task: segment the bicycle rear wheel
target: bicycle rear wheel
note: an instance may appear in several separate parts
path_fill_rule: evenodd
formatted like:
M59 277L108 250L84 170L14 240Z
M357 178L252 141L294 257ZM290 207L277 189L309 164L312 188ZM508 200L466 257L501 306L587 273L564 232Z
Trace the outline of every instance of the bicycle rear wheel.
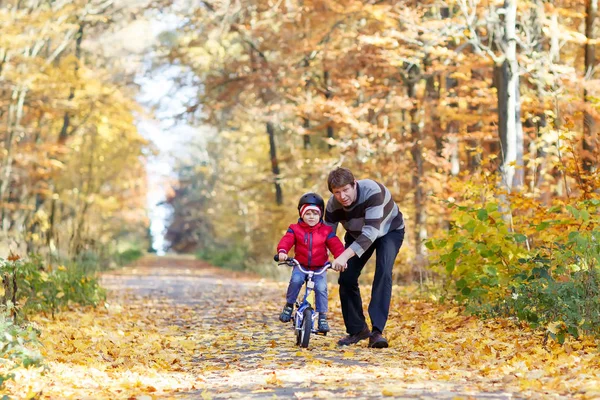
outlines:
M306 308L303 313L303 319L301 328L299 332L299 345L303 348L307 348L309 343L312 329L312 308Z

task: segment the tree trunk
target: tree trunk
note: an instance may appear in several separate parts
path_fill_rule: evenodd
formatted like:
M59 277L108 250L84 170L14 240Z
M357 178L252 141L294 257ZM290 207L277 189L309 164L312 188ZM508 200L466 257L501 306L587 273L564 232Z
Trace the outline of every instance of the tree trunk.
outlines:
M408 96L412 99L413 105L409 112L410 116L410 126L411 138L413 143L411 151L414 163L413 177L415 216L414 227L415 249L415 261L413 271L413 276L418 277L421 283L423 279L423 268L425 260L425 250L424 241L427 237L426 220L426 214L424 204L424 194L422 177L424 172L423 145L423 135L420 112L421 111L418 99L416 97L416 86L419 78L409 79L407 88ZM419 76L418 72L415 76Z
M311 144L310 136L308 133L310 126L310 120L304 116L303 121L304 134L303 139L303 146L305 150L309 149ZM306 77L305 84L305 88L306 100L307 102L311 100L310 89L310 79ZM309 61L305 59L304 66L307 72L310 66Z
M279 182L279 178L280 172L276 152L274 129L272 122L267 122L266 127L267 132L269 137L270 152L272 171L274 178L273 180L274 182L276 197L276 204L281 205L283 204L283 196L281 186Z
M303 118L303 125L302 125L304 129L303 142L303 148L306 150L310 149L310 144L311 146L310 139L310 135L307 133L310 128L310 120L307 118Z
M588 41L585 47L585 79L593 79L593 69L595 65L595 44L593 41L596 36L596 26L598 7L598 0L586 0L586 24L585 31ZM591 114L586 111L584 113L583 161L583 166L584 170L590 172L593 168L594 164L595 138L595 122ZM588 102L587 96L588 92L584 88L584 102Z
M68 131L70 123L70 115L68 111L64 113L63 121L63 125L60 132L58 140L58 144L64 144L66 141L69 135ZM82 22L79 26L79 29L77 33L76 40L75 56L79 61L81 54L81 46L83 35L84 24ZM68 97L69 101L73 100L74 96L74 89L72 86ZM76 77L79 69L79 65L77 63L75 66L75 73Z
M57 199L53 196L51 200L49 219L49 225L46 237L46 244L52 251L55 228L56 212L56 203Z
M25 98L28 91L27 87L21 87L19 84L13 92L12 98L15 102L11 104L9 108L7 128L7 138L5 146L6 151L2 174L2 179L0 182L0 204L4 203L6 198L7 203L10 196L8 193L12 178L12 171L14 156L15 155L13 146L15 145L16 138L15 136L16 130L20 128L24 110ZM5 234L9 230L10 215L7 215L6 208L2 207L2 213L1 217L2 223L2 229Z
M331 82L330 75L328 70L325 70L324 73L323 80L324 78L325 90L325 98L328 100L332 98L331 86ZM326 127L327 133L327 138L329 139L333 139L334 137L334 131L332 126L330 122ZM329 146L329 150L330 149L334 146L330 142Z
M505 5L505 27L504 38L506 45L505 61L495 67L496 79L498 91L498 126L501 145L501 163L502 183L509 191L516 187L520 187L523 182L523 132L520 119L519 76L516 47L516 0L506 0Z
M82 235L85 225L90 204L90 196L96 193L97 185L94 184L95 174L96 142L98 134L97 129L93 129L89 135L90 139L89 148L87 152L89 155L89 161L87 167L87 174L83 177L80 185L81 189L81 196L83 199L83 206L80 214L77 216L77 209L73 218L73 229L69 246L70 251L72 256L77 256L82 248Z

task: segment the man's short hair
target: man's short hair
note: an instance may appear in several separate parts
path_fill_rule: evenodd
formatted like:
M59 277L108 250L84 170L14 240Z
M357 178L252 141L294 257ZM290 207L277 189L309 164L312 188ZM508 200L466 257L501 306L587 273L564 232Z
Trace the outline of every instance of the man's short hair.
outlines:
M353 174L349 169L341 167L337 167L337 168L333 170L329 173L328 180L328 187L329 191L333 193L333 189L343 187L349 184L354 184L355 178Z

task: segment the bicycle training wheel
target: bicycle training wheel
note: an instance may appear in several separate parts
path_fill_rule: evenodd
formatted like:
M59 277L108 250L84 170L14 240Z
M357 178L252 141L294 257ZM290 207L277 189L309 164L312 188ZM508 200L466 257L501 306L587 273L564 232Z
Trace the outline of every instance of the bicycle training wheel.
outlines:
M309 343L312 327L312 309L308 308L303 311L303 318L302 325L300 331L300 343L299 343L302 348L307 348Z

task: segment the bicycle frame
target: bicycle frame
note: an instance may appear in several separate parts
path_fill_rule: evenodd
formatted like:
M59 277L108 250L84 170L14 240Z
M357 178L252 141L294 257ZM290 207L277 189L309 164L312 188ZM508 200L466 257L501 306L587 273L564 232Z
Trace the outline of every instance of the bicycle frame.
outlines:
M294 327L297 333L301 330L304 312L309 307L311 311L311 333L319 333L315 326L315 321L317 314L311 306L310 302L308 300L309 295L314 289L314 284L313 277L324 274L332 265L328 262L318 271L307 270L302 267L297 260L290 258L285 261L279 263L279 265L287 265L291 267L298 267L300 271L307 275L305 282L305 293L302 302L296 302L296 308L294 316Z

